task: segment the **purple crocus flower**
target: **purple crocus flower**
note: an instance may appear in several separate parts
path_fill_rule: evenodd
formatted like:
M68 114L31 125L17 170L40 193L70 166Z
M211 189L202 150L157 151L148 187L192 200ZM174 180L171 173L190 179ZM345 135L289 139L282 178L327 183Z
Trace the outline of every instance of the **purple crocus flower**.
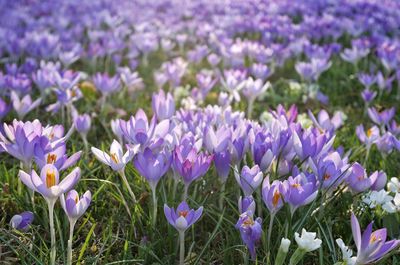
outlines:
M378 127L376 126L374 126L369 129L365 132L363 124L356 127L356 134L360 141L366 145L369 149L372 144L376 143L380 136L380 132Z
M238 201L238 205L239 213L242 214L246 212L256 213L255 212L256 206L254 198L251 196L245 196L244 198L241 196L240 196Z
M74 165L80 158L82 151L77 152L72 155L69 158L66 153L66 144L62 143L57 146L53 149L49 144L47 139L43 140L43 138L36 146L35 144L34 153L35 161L39 168L43 168L46 164L53 164L60 172Z
M19 176L22 182L33 191L38 192L48 201L56 201L59 196L64 193L72 189L80 178L80 174L81 172L79 167L77 167L70 173L60 182L58 169L52 164L48 164L41 169L40 177L33 169L31 175L21 170L19 172Z
M10 222L11 227L15 229L23 231L27 231L29 228L34 219L34 215L33 213L29 211L26 211L19 214L14 215L11 219Z
M173 96L169 93L165 94L164 90L160 90L158 94L154 93L153 92L152 101L152 109L156 116L159 121L171 118L174 115L175 111L175 102Z
M107 73L98 73L92 78L95 86L104 96L106 96L115 92L116 92L121 89L121 85L119 77L117 76L110 77Z
M136 168L142 176L146 178L150 185L153 191L155 191L157 185L162 176L163 177L170 167L172 158L171 154L166 151L163 151L155 153L149 148L145 148L144 152L139 152L135 157L133 161Z
M185 201L182 201L178 206L176 210L173 208L168 207L168 205L164 204L164 213L166 217L168 222L176 229L180 232L184 232L191 226L200 219L201 216L203 211L203 207L202 206L196 210L191 209Z
M386 186L387 180L387 176L385 172L383 171L376 171L371 174L373 180L374 178L375 180L371 187L371 190L379 191L385 188ZM373 176L372 175L375 175L376 173L377 177Z
M111 143L109 154L98 149L94 147L91 148L92 153L95 155L98 160L107 165L111 167L114 171L118 171L119 172L123 171L126 165L133 157L136 153L138 148L134 149L128 149L126 153L124 155L123 150L123 149L121 145L118 141L114 140L113 139L112 145Z
M358 61L369 54L369 50L368 48L358 47L355 45L353 45L352 49L344 49L343 53L340 54L341 58L346 61L353 64L357 64Z
M65 197L63 193L60 198L61 205L69 219L72 221L76 221L78 219L85 213L91 202L91 191L86 191L80 198L78 192L75 190L70 190Z
M256 246L259 242L262 235L262 221L260 217L253 219L253 214L250 210L240 215L239 219L235 227L240 231L241 237L243 241L246 245L250 253L252 261L256 259Z
M308 204L316 198L318 194L318 187L316 184L315 177L313 174L305 175L304 173L300 173L295 177L290 176L288 179L283 182L286 191L284 201L290 205L291 213L293 215L296 209L300 207Z
M41 102L41 98L38 99L32 102L31 96L29 94L24 96L22 99L13 91L11 91L11 95L10 95L12 102L13 107L18 116L19 119L21 120L31 111L39 106Z
M191 182L197 179L205 174L208 170L213 159L213 155L207 155L197 151L194 147L190 149L186 148L182 145L176 147L173 153L173 163L174 169L183 179L186 189L191 183Z
M253 159L255 164L259 165L260 168L263 172L269 169L270 166L275 157L277 150L277 146L276 146L271 133L267 133L265 134L262 132L260 132L256 134L254 142L252 146L251 145Z
M81 115L75 115L74 120L74 124L75 128L80 134L85 135L87 134L90 129L91 125L91 119L89 115L87 114L83 114Z
M23 162L25 167L30 168L34 155L34 150L35 146L42 136L43 128L41 124L37 119L32 122L25 122L14 120L11 125L4 124L3 129L5 134L0 133L0 146L7 152L14 157L18 159Z
M169 129L169 120L164 120L157 124L156 123L156 118L154 115L149 124L147 117L145 113L142 109L139 109L134 117L132 116L128 122L124 123L120 123L121 129L126 140L130 143L135 145L140 144L141 147L144 148L155 138L162 138L168 133Z
M258 165L256 165L251 168L250 169L247 165L243 167L240 174L235 169L235 176L236 180L243 191L245 196L251 196L254 192L260 185L263 180L263 175Z
M376 97L377 93L378 92L370 90L367 88L365 89L361 92L362 99L365 101L366 104L370 104L374 99Z
M366 230L362 234L361 231L360 226L356 216L352 212L351 220L351 224L353 236L357 249L357 255L356 264L362 265L376 263L392 250L399 246L400 240L393 240L387 241L387 232L386 228L380 229L372 232L373 221L367 226Z
M283 198L285 197L286 193L285 187L281 181L277 180L273 181L271 185L268 177L266 177L263 182L262 191L262 196L264 203L268 209L271 215L272 216L276 214L283 206L284 202Z
M6 103L1 97L0 100L0 121L7 115L11 107L11 106Z
M396 142L397 140L391 132L386 132L376 141L376 145L378 149L383 155L390 154L396 146Z
M347 177L347 181L349 185L353 192L357 193L365 191L371 187L375 182L376 181L378 176L377 174L373 174L369 177L368 177L365 169L360 164L356 162L357 163L354 163L351 169L349 176Z
M368 114L371 120L375 123L379 125L388 125L390 121L391 121L395 114L395 108L393 107L389 109L384 110L380 112L375 108L373 107L369 108L368 109Z
M369 89L376 81L376 77L374 75L370 75L365 73L359 73L358 76L358 80L359 80L361 84L363 84L366 89Z
M212 153L216 153L221 152L226 150L230 142L231 138L231 133L230 129L224 126L219 127L216 131L214 130L213 126L208 126L205 131L204 136L204 144L208 152Z

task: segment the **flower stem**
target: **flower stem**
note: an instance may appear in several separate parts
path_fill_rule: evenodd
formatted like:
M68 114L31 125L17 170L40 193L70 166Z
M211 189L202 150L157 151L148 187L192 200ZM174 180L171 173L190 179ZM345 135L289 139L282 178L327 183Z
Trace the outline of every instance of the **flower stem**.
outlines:
M72 248L73 234L74 228L76 221L77 220L70 220L70 224L69 237L68 244L67 261L67 265L72 265Z
M130 186L126 177L124 169L123 169L119 171L119 173L124 183L127 188L130 195L134 203L136 204L136 198Z
M153 209L152 224L153 228L155 228L157 216L157 203L156 188L154 188L156 187L152 188L153 207Z
M271 248L270 244L271 236L273 225L275 214L271 214L270 216L270 220L268 229L267 234L267 240L266 245L267 243L268 255L270 252L270 246Z
M55 238L54 219L54 207L56 200L52 199L48 200L49 219L50 224L51 242L50 260L50 264L53 265L55 264L56 254L56 245Z
M226 183L225 180L222 184L220 193L219 202L219 209L222 210L223 208L223 201L224 203L225 193Z
M183 201L186 201L187 199L187 197L189 185L185 184L184 187Z
M86 156L89 152L88 145L87 137L86 132L85 134L81 134L84 145L85 151Z
M180 254L179 265L184 265L185 253L185 246L184 235L184 231L179 231L179 235L180 249Z
M303 258L306 252L302 249L298 248L297 249L293 254L290 260L289 264L291 265L295 265L299 263Z
M247 118L250 119L251 119L253 108L254 100L249 100L248 104L247 113Z

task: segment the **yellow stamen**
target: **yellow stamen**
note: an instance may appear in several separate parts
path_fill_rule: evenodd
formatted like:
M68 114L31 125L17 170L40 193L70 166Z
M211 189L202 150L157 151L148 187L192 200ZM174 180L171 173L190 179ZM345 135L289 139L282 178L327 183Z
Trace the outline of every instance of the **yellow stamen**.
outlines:
M362 175L358 177L359 182L360 181L364 179L364 175Z
M294 183L296 184L292 184L292 187L297 188L301 187L302 186L298 183Z
M276 207L278 203L281 196L279 192L280 191L275 191L272 199L273 206Z
M254 225L254 220L253 222L252 218L248 217L242 224L242 227L248 227Z
M376 241L380 241L383 239L380 237L376 237L375 233L374 235L373 233L370 238L370 244L373 243L375 243Z
M75 198L75 203L77 204L79 201L79 197L77 195Z
M46 184L47 188L50 188L56 184L55 172L50 170L47 170L46 175Z
M118 164L119 162L118 158L116 154L117 153L112 153L111 155L111 159L112 159L114 163Z
M53 154L49 154L47 158L47 164L54 164L57 158L57 155Z
M325 181L326 180L329 180L331 176L330 175L326 173L323 177Z
M370 138L373 132L372 128L371 128L367 130L367 137Z

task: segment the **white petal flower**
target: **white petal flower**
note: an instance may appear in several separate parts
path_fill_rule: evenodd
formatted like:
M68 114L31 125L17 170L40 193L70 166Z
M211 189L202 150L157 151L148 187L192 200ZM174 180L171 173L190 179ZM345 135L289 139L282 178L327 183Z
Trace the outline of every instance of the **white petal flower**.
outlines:
M281 248L283 252L286 253L288 252L291 242L289 239L283 238L281 239L280 250Z
M355 265L356 259L356 257L352 257L353 252L352 251L352 250L347 247L349 246L346 246L341 238L337 239L336 238L336 242L340 248L342 252L343 256L343 261L348 265Z
M295 235L295 239L299 247L300 248L307 252L310 252L320 248L321 244L322 244L322 240L316 238L316 233L312 232L307 232L303 227L301 237L296 231Z

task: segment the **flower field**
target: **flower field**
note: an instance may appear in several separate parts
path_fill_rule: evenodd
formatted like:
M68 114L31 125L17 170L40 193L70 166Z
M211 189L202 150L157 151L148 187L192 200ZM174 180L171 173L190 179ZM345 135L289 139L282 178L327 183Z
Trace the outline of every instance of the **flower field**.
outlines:
M194 264L337 265L400 264L400 2L396 0L214 0L119 0L54 0L0 1L0 181L0 264Z

